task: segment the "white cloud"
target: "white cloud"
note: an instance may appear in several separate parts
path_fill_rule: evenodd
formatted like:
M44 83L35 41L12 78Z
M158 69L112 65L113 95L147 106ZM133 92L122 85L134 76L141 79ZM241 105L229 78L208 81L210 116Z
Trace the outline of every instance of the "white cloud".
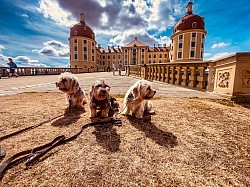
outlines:
M49 18L53 20L60 25L63 25L69 27L76 23L71 13L59 7L59 5L57 1L53 0L40 0L40 5L38 9L39 12L43 13L45 18Z
M14 58L13 57L14 62L17 62L19 67L49 67L46 65L41 63L40 64L38 60L30 59L29 57L25 56L18 56Z
M30 17L26 14L20 14L21 17L29 18Z
M206 58L212 56L212 54L210 53L204 53L204 58Z
M3 54L0 53L0 66L7 66L8 58L8 57L3 55Z
M15 61L18 62L25 64L30 63L32 64L40 62L37 60L33 60L26 56L18 56L12 59Z
M206 60L216 60L227 57L228 56L231 54L235 53L233 52L234 53L224 52L223 53L219 53L213 54L215 55L210 54L211 57Z
M213 44L211 48L222 48L227 46L231 44L230 43L220 42L221 43Z
M44 46L41 50L35 49L31 51L50 57L55 58L68 58L69 56L69 46L58 41L52 40L50 41L44 42Z
M39 61L37 60L32 59L26 56L19 56L15 57L11 57L12 58L14 62L16 62L19 67L21 66L22 67L30 67L28 66L34 67L38 67L38 66L42 67L46 67L46 65L44 64L39 63ZM0 54L0 66L5 66L5 67L9 66L6 64L9 62L8 59L10 56L6 56L2 54Z
M0 52L4 51L2 50L6 48L2 45L0 45Z

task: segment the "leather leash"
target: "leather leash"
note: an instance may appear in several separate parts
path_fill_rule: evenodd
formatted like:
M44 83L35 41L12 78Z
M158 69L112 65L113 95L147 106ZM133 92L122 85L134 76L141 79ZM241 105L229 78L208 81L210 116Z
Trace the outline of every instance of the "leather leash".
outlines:
M111 118L110 120L106 121L99 121L90 123L83 125L77 133L72 136L68 138L67 138L63 135L57 137L52 141L48 143L35 148L20 152L12 156L3 163L0 167L0 181L3 177L5 172L11 165L15 163L17 158L19 158L18 160L20 159L19 157L23 156L23 158L20 158L22 159L26 158L27 159L25 163L26 166L28 166L32 164L36 161L41 157L54 148L58 146L74 140L75 139L83 132L83 130L89 127L98 125L111 123L112 125L116 125L120 126L122 123L122 121L120 120Z

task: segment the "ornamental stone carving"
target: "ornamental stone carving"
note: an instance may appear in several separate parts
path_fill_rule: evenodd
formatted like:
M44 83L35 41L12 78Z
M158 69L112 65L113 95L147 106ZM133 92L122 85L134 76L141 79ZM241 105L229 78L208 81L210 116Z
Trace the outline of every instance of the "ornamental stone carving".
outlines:
M243 83L243 88L250 88L250 70L244 70L242 71Z
M229 81L230 73L228 72L222 72L224 73L219 73L219 81L218 86L222 88L228 88L229 86Z

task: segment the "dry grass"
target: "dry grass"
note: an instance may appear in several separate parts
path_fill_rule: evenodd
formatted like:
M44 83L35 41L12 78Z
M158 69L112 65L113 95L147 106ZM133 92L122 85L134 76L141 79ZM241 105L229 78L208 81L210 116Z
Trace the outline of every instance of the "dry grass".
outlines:
M20 163L7 171L1 182L1 186L105 186L217 186L250 186L250 160L249 153L250 131L249 127L250 115L250 110L237 105L233 107L222 105L214 101L183 98L181 99L166 98L153 100L157 115L141 120L136 120L131 117L119 116L123 123L121 127L113 126L91 127L86 130L74 141L56 148L43 157L40 161L31 167L25 168L24 164ZM17 130L40 122L63 113L66 106L63 93L24 93L16 95L0 97L1 108L0 113L0 128L1 136ZM6 158L18 152L49 142L55 137L62 134L69 136L75 133L83 125L89 122L89 109L85 112L75 112L12 138L0 142L7 152ZM122 106L122 99L118 97L118 99Z

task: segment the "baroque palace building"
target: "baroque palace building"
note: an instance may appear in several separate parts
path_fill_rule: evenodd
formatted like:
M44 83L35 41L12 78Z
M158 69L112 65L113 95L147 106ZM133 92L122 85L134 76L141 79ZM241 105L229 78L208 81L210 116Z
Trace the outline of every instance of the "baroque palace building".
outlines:
M120 62L125 66L130 65L161 63L184 62L203 61L204 48L205 36L207 32L204 28L204 18L200 17L199 15L193 14L192 7L193 3L189 2L186 7L186 14L176 24L173 31L173 35L170 37L171 41L170 46L162 45L158 44L151 47L141 42L136 38L125 46L109 46L106 49L101 47L95 40L95 34L91 28L86 23L85 16L82 12L80 15L80 22L74 25L70 30L70 35L69 39L70 45L70 68L81 68L79 72L83 72L89 69L97 70L97 68L106 70L108 66L112 67L114 61L117 67Z

